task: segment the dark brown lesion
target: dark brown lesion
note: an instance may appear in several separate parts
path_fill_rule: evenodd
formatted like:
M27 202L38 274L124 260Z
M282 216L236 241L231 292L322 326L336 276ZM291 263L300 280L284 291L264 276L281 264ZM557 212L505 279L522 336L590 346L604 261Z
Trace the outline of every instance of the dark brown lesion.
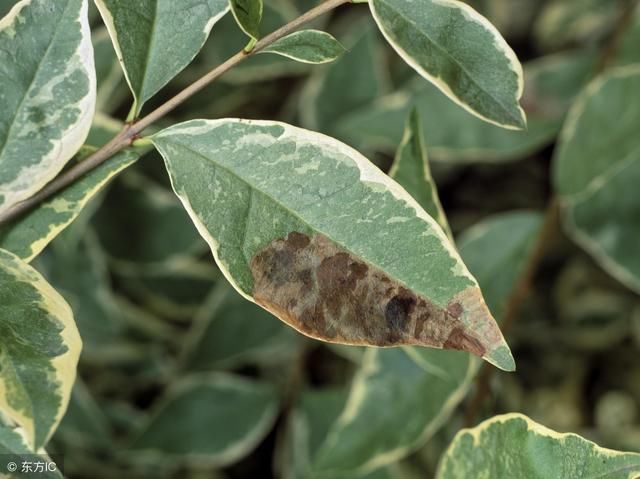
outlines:
M253 296L258 303L304 334L327 341L348 344L384 346L407 344L466 350L481 355L485 354L482 344L467 333L461 321L465 309L460 301L453 301L445 308L439 307L405 287L378 268L368 264L321 234L311 236L293 231L287 237L275 240L254 255L250 266L254 281Z

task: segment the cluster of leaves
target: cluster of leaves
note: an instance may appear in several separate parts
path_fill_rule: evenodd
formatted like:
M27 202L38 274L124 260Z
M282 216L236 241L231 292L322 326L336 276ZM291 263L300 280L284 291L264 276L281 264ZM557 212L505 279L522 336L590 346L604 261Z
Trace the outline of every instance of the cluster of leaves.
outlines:
M593 477L640 477L640 368L640 264L636 238L640 225L640 107L640 6L624 0L486 0L463 3L452 0L375 0L346 8L331 18L314 16L310 26L272 39L263 35L295 20L314 5L306 0L161 0L153 1L97 0L0 0L0 215L34 195L50 181L95 158L113 138L225 60L234 64L216 83L186 99L159 122L154 135L123 144L115 154L17 219L0 223L0 455L63 453L68 477L219 477L350 478ZM510 337L520 370L484 385L496 393L483 397L479 356L502 369L513 370L512 356L493 318L501 324L541 256L542 264ZM321 279L321 260L348 257L348 267L367 271L353 298L333 306L350 275ZM555 429L575 431L626 453L602 448L576 434L559 434L518 413L496 416L469 430L478 416L518 410ZM530 60L521 65L499 31ZM321 320L302 307L322 308ZM419 313L443 318L424 323ZM228 116L282 120L237 120ZM398 346L383 349L355 345Z

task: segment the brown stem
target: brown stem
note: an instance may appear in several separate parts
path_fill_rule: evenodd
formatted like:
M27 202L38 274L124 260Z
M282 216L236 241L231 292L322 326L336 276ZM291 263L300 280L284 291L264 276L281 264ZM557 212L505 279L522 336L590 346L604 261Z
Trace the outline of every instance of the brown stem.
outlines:
M62 173L34 195L27 199L14 205L0 214L0 226L4 225L29 211L53 195L70 185L89 172L95 169L114 155L132 144L135 139L148 127L166 115L189 98L210 84L223 74L250 56L254 55L281 38L296 30L306 23L352 0L327 0L258 41L250 52L241 51L232 56L147 115L134 123L125 125L122 131L88 158Z

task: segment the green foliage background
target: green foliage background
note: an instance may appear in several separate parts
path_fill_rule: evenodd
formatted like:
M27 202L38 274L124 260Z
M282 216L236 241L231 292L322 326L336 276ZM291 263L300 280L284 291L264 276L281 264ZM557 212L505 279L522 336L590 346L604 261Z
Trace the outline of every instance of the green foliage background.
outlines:
M297 478L421 478L434 476L440 458L457 431L496 414L518 411L555 430L576 432L606 447L640 453L640 297L610 275L556 225L548 237L543 260L528 289L524 305L506 333L517 362L517 373L494 372L486 382L466 356L452 355L444 379L432 371L420 369L398 351L374 358L362 348L338 347L307 339L233 292L216 267L208 249L171 190L161 157L152 151L116 179L33 263L71 305L84 345L70 407L47 450L64 455L67 478ZM478 280L494 314L499 320L542 224L542 214L552 195L552 157L565 116L576 96L603 68L640 63L640 9L625 17L630 2L609 0L480 0L468 2L493 22L513 47L525 67L527 83L523 104L528 116L527 132L504 131L469 115L415 75L383 42L365 5L349 7L314 22L313 27L329 31L349 50L333 65L311 66L268 54L251 58L173 112L165 124L197 118L240 117L283 121L330 134L355 147L388 171L412 107L420 113L427 149L443 207L464 260ZM99 108L102 115L125 119L130 105L127 87L97 13L92 11ZM144 107L147 112L246 44L245 37L228 14L217 25L195 61ZM314 5L310 0L266 0L261 28L265 34ZM366 381L368 398L360 407L363 416L330 447L351 390ZM114 127L107 122L92 130L91 145L100 147ZM385 438L396 441L396 456L379 461ZM443 402L454 388L461 399L441 417ZM15 2L0 0L0 16ZM640 109L639 90L628 102ZM637 230L640 216L629 220Z

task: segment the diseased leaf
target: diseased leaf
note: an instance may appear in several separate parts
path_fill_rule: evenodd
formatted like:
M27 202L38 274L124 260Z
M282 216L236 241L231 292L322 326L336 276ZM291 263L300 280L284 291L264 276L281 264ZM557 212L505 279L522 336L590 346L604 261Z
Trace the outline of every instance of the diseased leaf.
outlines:
M414 105L418 109L423 125L423 133L429 148L429 155L435 161L458 162L497 162L519 160L542 148L554 139L561 127L563 118L573 99L590 77L595 65L595 57L590 54L565 53L542 58L525 64L525 92L523 96L523 104L528 116L527 131L505 130L475 118L449 100L432 85L426 84L422 80L410 82L405 89L379 98L368 106L348 112L334 122L333 132L341 139L357 146L393 151L402 137L402 123Z
M250 37L251 41L249 45L252 46L260 36L260 26L263 10L263 0L229 0L231 6L231 10L238 25L245 34Z
M134 150L125 150L107 161L68 187L5 227L0 227L0 247L12 252L28 263L43 250L45 246L72 222L81 212L91 199L95 197L109 181L113 177L136 161L140 155Z
M303 63L318 64L332 62L341 56L345 51L344 47L332 36L328 33L316 30L302 30L290 34L278 40L257 53L274 53Z
M0 156L0 212L38 191L55 176L74 155L83 143L89 131L96 101L96 84L92 46L87 16L87 0L21 0L0 22Z
M413 108L406 122L403 137L390 170L389 175L401 185L420 205L430 216L434 218L453 243L453 237L448 222L440 201L435 183L431 175L427 153L422 132L422 126L418 111Z
M70 308L64 300L42 277L38 272L9 252L0 249L0 410L24 429L31 449L37 450L44 446L60 421L66 409L76 373L76 369L81 347L81 342Z
M328 137L277 122L224 119L211 121L197 120L173 126L151 137L165 160L174 188L201 234L207 241L221 269L237 290L304 334L330 342L383 346L409 344L469 351L502 368L514 369L512 356L483 300L476 282L438 225L404 190L353 149Z
M625 453L603 448L575 434L561 434L547 428L520 414L506 414L492 418L471 429L464 429L457 434L442 459L437 474L437 479L472 479L490 477L520 477L530 479L590 479L595 478L618 479L634 479L640 475L640 453Z
M143 0L134 2L117 0L96 0L96 4L107 27L135 100L132 112L133 116L137 117L145 103L190 63L203 46L213 26L228 10L229 6L227 0L183 0L179 2L172 0Z
M640 207L637 191L640 178L640 110L636 107L640 101L640 66L636 65L613 70L594 81L575 104L565 125L554 160L554 181L562 209L564 224L569 234L610 274L631 288L640 291L640 257L637 253Z
M526 124L525 114L518 102L523 92L523 75L522 68L514 52L491 23L466 4L455 0L371 0L369 4L375 21L389 43L404 60L422 76L431 82L451 99L473 114L489 122L505 128L522 129Z
M24 430L20 428L13 428L3 424L0 421L0 455L2 458L2 477L9 477L4 473L10 461L22 466L23 462L35 462L35 454L25 438ZM44 479L64 479L59 470L53 471L44 471L35 473L29 476L21 474L15 477L32 477L36 475ZM38 460L49 462L49 460L43 453Z
M235 462L253 450L273 426L278 409L278 396L271 385L220 373L203 376L193 376L175 385L133 443L132 448L139 454L175 461L176 457L199 464L222 466Z
M446 422L455 408L465 396L478 369L479 362L474 357L454 351L434 351L413 347L398 349L366 349L360 369L353 382L346 406L321 446L314 467L314 477L333 477L337 474L348 478L389 464L413 452L429 441ZM522 274L541 223L541 214L527 212L515 212L492 217L478 224L463 234L459 242L460 254L478 279L482 290L486 292L487 303L500 322L504 304L515 286L517 278Z

